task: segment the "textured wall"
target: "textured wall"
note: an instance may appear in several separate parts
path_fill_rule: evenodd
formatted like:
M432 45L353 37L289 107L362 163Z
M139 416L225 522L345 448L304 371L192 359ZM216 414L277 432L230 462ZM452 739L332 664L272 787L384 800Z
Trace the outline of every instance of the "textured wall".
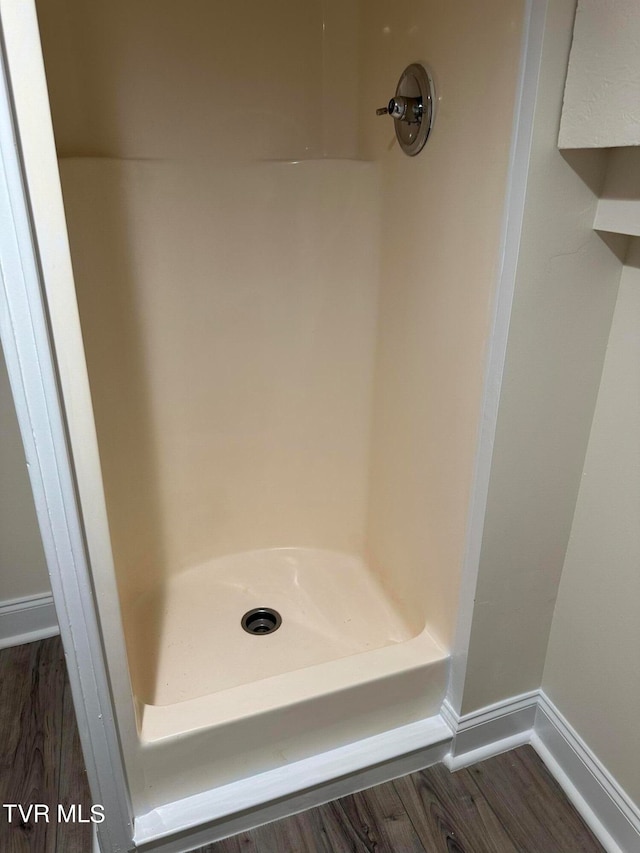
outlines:
M556 149L563 83L571 40L574 0L561 0L548 5L524 221L493 457L463 703L464 713L540 686L552 616L566 550L621 268L621 263L592 229L599 187L606 167L605 155L594 151L572 161L579 175Z
M566 85L559 143L561 148L606 147L640 145L640 18L637 0L579 0Z
M640 462L640 240L635 240L622 275L593 422L549 643L543 681L544 690L635 802L640 802L640 735L637 724L637 712L640 705L640 670L636 664L640 647Z

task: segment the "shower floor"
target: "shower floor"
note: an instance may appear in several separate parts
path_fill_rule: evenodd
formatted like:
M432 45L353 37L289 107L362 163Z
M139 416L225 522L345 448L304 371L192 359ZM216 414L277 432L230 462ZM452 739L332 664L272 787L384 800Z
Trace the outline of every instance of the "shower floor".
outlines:
M172 577L161 590L139 600L135 622L140 632L138 644L146 645L144 672L139 674L138 698L148 705L169 705L289 672L406 641L415 634L396 611L363 560L343 553L312 549L284 548L243 553L216 559ZM252 635L243 630L240 619L249 609L268 606L282 614L282 626L272 634Z

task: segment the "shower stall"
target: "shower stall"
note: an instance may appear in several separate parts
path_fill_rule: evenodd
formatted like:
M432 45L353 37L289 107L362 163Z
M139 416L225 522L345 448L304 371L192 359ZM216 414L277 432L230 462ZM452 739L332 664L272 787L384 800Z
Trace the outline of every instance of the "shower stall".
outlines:
M166 809L218 789L414 724L415 750L445 736L434 726L445 694L457 614L481 412L485 365L496 289L525 10L522 0L399 0L241 0L237 2L146 0L3 2L0 6L17 118L94 603L138 844L148 849L177 830ZM421 62L434 84L432 131L421 152L407 157L384 110L404 68ZM13 45L21 34L29 48L27 60ZM53 134L42 106L49 102Z

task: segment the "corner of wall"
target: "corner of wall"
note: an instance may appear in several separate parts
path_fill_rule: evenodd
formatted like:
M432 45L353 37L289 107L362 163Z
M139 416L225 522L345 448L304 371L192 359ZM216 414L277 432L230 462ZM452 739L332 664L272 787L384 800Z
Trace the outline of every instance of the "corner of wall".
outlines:
M548 7L528 177L523 229L495 436L462 707L464 713L540 687L557 592L574 511L621 270L621 261L592 228L606 159L596 153L578 174L556 147L565 72L571 42L574 0L565 0Z

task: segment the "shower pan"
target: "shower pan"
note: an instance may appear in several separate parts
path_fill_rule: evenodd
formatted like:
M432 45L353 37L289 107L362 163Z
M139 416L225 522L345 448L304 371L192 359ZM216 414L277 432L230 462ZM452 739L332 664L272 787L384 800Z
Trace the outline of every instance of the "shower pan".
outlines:
M104 850L124 849L106 838L131 836L141 850L182 850L247 824L254 809L267 820L302 792L331 784L369 769L432 747L439 758L451 734L439 713L447 689L464 555L483 387L483 367L496 281L524 12L517 0L440 4L425 0L304 0L236 3L50 0L35 3L0 0L16 120L70 454L69 485L79 508L76 548L88 561L84 608L96 620L91 653L114 711L112 766L122 768L121 816L101 831ZM63 578L55 601L69 608L71 582Z

